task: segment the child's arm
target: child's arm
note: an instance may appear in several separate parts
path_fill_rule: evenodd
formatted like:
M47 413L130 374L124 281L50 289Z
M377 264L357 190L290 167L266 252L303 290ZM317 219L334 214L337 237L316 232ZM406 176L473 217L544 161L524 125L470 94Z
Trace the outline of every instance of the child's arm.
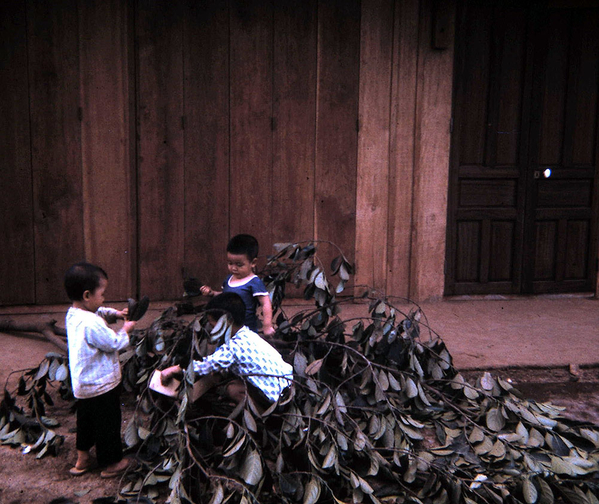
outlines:
M216 291L206 285L205 285L200 288L200 290L201 294L205 296L209 296L213 297L221 294L223 292L221 291Z
M264 295L262 296L257 296L260 304L262 308L263 328L263 334L266 336L271 336L275 334L275 330L272 324L272 306L269 295Z
M137 321L131 321L127 320L123 325L122 330L124 331L128 334L135 328L136 322Z
M137 322L133 321L126 321L118 332L110 328L103 322L100 320L85 328L85 337L88 343L104 352L113 352L121 350L129 345L129 334L134 328Z
M119 319L124 319L123 313L127 310L119 311L110 307L100 306L96 312L96 314L105 320L109 324L113 324Z

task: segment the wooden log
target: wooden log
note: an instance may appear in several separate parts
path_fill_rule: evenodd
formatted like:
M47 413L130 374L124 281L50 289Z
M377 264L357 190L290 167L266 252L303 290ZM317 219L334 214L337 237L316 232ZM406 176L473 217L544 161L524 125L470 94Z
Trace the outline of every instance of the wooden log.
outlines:
M28 332L39 333L50 342L66 353L68 349L66 342L66 331L62 328L56 327L56 321L52 320L48 322L17 322L11 319L0 319L0 332Z

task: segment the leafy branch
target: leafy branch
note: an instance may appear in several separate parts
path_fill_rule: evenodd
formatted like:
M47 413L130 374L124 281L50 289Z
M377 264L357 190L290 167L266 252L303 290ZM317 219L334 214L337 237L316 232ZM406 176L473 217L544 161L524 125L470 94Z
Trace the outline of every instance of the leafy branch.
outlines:
M250 392L242 405L229 404L216 388L193 403L190 399L195 378L191 361L211 352L211 340L202 312L191 318L179 317L174 307L165 311L148 329L133 333L133 348L121 355L125 389L136 396L136 411L125 431L124 440L141 462L136 472L129 474L122 490L123 495L156 498L167 489L169 504L200 502L215 504L354 502L389 503L506 503L549 504L562 501L574 504L599 504L599 427L568 420L560 407L525 399L511 384L486 372L472 384L453 366L451 354L440 337L429 328L421 309L412 303L406 313L384 296L339 297L354 269L340 252L327 272L318 258L315 242L280 245L265 268L265 280L278 311L276 339L270 341L294 367L294 382L288 393L265 411L258 407ZM157 396L146 388L150 374L156 369L178 363L186 371L177 400ZM315 305L289 316L280 307L287 284L300 286ZM50 368L57 365L49 363L46 373L39 367L32 375L36 386L24 386L33 416L41 418L37 399L44 400L44 383L51 381ZM363 317L343 318L344 303L356 303L364 309ZM17 411L11 394L1 407ZM15 413L8 428L14 430Z

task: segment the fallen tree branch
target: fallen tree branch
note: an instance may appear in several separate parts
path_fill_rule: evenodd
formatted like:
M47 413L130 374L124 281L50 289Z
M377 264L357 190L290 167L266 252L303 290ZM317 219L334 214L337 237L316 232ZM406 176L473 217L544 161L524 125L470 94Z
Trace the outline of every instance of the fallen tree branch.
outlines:
M17 322L11 319L0 319L0 331L7 332L32 332L41 334L46 339L53 344L66 353L68 349L66 341L66 330L56 326L56 321L52 320L48 322Z

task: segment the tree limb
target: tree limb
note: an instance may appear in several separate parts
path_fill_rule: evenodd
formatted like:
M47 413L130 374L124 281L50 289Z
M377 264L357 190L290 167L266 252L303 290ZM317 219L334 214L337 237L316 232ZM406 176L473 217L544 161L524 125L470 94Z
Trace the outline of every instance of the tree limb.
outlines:
M46 339L53 344L66 353L68 349L65 339L66 335L66 331L63 329L56 326L56 321L52 320L48 322L17 322L11 319L0 319L0 331L19 332L32 332L41 334Z

